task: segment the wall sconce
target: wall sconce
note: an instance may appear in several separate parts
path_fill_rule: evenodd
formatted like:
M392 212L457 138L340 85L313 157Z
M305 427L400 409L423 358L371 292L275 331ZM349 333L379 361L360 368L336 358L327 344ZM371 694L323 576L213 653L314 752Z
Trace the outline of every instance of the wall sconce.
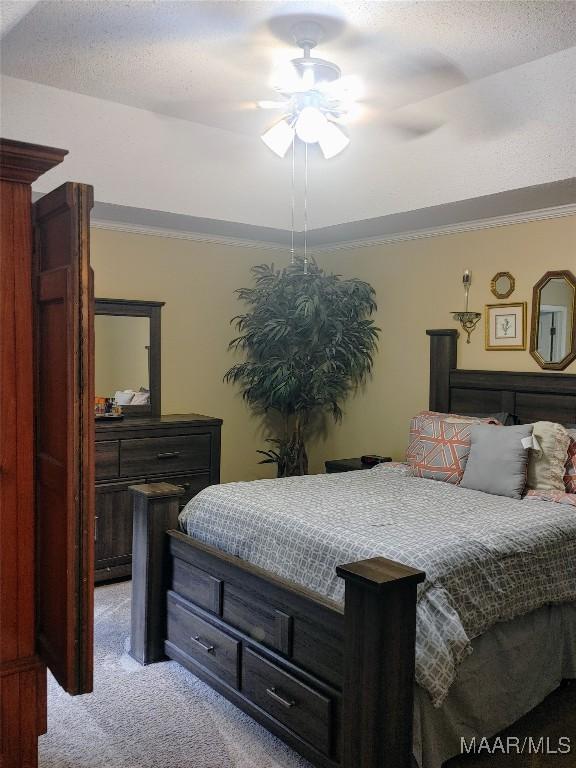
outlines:
M461 326L467 335L467 344L470 344L470 336L476 327L481 317L481 313L469 311L468 306L470 285L472 276L470 270L465 270L462 280L465 293L465 310L462 312L453 312L453 319L459 322Z

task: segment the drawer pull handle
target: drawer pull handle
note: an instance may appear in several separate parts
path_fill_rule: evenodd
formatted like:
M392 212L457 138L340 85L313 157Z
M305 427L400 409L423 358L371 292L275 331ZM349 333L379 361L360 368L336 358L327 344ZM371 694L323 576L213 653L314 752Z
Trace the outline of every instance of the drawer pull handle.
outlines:
M202 641L199 636L192 636L191 639L206 652L209 653L214 653L215 649L216 648L212 645L208 645L203 642Z
M174 451L172 452L158 453L157 456L158 459L161 460L176 458L180 457L180 452L178 451Z
M276 691L275 686L270 688L266 689L266 692L272 699L286 708L289 709L296 706L296 702L292 700L288 700L279 695Z

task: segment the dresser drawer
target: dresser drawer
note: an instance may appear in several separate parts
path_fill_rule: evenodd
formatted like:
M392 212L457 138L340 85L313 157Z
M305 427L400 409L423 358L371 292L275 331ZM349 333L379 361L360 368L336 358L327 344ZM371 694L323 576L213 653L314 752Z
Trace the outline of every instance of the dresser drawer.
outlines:
M191 657L207 670L229 685L238 688L239 684L240 643L226 633L187 610L173 593L168 592L168 599L167 639L179 649Z
M184 494L179 499L179 503L181 509L199 492L210 485L210 476L209 472L200 472L200 473L177 475L164 475L161 481L179 486L184 489Z
M95 479L100 480L113 479L118 477L119 471L119 440L113 440L109 441L95 442Z
M166 437L156 437L121 440L120 471L121 476L128 476L144 474L149 475L165 475L192 470L208 469L210 465L210 455L211 441L209 433Z
M242 692L254 703L288 728L326 754L330 754L332 718L332 703L330 699L302 683L294 677L249 649L245 648L243 658Z

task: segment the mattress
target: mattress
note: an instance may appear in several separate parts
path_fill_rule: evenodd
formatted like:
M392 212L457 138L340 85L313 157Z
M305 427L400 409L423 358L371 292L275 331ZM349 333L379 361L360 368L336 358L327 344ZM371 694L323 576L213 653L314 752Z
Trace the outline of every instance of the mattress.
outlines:
M472 651L472 641L500 622L508 621L544 606L576 601L576 511L573 506L532 499L518 501L435 481L411 477L404 467L382 464L373 469L347 473L214 485L198 494L181 513L181 527L190 536L340 602L345 585L335 574L336 565L381 555L422 570L427 574L417 593L416 680L437 708L445 699L463 661Z

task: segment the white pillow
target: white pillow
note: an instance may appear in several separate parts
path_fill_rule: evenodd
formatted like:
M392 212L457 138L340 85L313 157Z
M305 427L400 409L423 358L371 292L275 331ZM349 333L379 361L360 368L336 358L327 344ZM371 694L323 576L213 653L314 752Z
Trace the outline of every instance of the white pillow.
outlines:
M533 436L540 447L530 450L527 474L527 488L531 490L550 490L565 491L564 483L565 467L567 461L570 442L570 436L567 430L560 424L546 421L540 421L533 424Z

